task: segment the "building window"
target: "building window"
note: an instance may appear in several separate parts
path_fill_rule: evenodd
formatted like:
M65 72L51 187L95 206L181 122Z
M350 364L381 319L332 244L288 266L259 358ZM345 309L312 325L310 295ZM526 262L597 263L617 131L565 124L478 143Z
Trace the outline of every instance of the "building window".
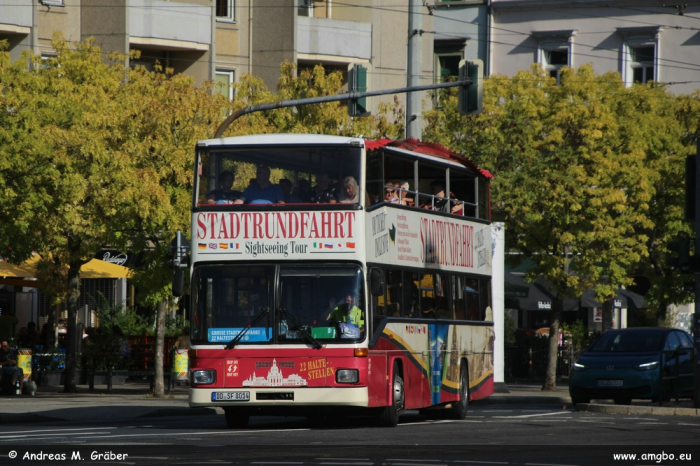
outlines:
M459 79L459 64L462 59L462 54L457 55L436 55L436 70L438 75L436 81L440 83L455 81Z
M313 11L314 7L313 0L298 0L298 16L312 17L314 16Z
M222 21L235 21L234 6L235 8L234 0L216 0L216 19Z
M630 57L629 66L631 71L632 83L645 83L654 80L654 68L655 46L651 46L629 47L629 53Z
M626 87L630 87L635 83L639 83L643 84L653 81L660 81L659 64L659 46L661 27L643 27L617 28L617 33L622 36L623 41L622 52L622 63L621 70L623 81Z
M561 70L564 66L568 66L568 48L566 49L542 50L542 64L544 69L549 72L550 77L556 78L557 85L560 85Z
M219 93L230 100L233 100L234 96L234 91L233 86L235 76L234 71L218 70L217 69L215 79L215 92Z
M556 79L557 85L560 85L561 71L565 66L573 67L573 56L574 38L576 34L576 30L559 30L557 31L533 31L532 34L538 41L538 45L536 61L541 64L544 70L548 72L550 76Z

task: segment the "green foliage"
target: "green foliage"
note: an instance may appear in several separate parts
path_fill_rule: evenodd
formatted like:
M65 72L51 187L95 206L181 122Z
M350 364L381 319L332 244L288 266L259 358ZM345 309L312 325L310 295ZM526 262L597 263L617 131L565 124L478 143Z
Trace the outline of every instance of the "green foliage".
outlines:
M571 341L574 351L579 351L585 348L587 344L589 337L589 333L588 329L581 320L577 320L571 324L566 324L566 323L562 325L563 330L568 331L571 335Z
M680 276L666 265L666 245L669 240L689 232L689 225L683 221L683 163L685 156L693 151L695 138L700 132L700 95L674 97L661 85L636 85L626 89L617 73L596 75L588 65L563 71L560 85L537 65L512 77L492 76L485 83L484 112L477 116L460 116L456 111L456 92L446 92L441 96L442 111L427 111L426 138L464 152L479 164L496 175L491 187L494 211L500 211L506 219L506 245L511 250L518 251L537 264L531 275L541 274L553 283L553 290L560 296L578 297L587 289L595 286L597 299L607 299L621 285L631 285L631 274L641 272L653 284L646 300L661 314L669 302L684 302L690 296L683 291Z

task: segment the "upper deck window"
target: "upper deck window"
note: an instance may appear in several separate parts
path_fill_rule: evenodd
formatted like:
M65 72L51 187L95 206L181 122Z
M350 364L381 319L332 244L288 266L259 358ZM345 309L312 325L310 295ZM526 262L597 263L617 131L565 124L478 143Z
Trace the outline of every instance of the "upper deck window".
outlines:
M361 151L358 147L336 146L285 146L276 145L270 146L217 148L200 152L198 161L196 207L215 205L225 205L235 209L237 205L298 205L308 207L334 204L341 205L360 205L364 195L361 174Z

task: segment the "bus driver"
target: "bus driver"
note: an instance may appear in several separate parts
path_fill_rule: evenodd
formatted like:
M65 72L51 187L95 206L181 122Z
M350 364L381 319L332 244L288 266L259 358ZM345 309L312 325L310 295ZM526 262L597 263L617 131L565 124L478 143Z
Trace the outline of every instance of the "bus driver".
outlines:
M364 325L364 321L362 317L362 310L357 305L357 297L352 293L348 293L345 297L344 302L334 308L327 316L326 320L331 321L352 324L363 330Z

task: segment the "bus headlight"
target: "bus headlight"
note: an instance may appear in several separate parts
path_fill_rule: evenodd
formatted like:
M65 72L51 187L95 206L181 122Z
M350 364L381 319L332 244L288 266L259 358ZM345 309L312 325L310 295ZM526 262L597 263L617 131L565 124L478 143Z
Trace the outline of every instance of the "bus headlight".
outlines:
M216 379L215 374L216 374L214 370L194 370L192 373L192 383L198 385L213 384Z
M357 383L359 380L359 371L356 369L341 369L336 371L336 383Z

